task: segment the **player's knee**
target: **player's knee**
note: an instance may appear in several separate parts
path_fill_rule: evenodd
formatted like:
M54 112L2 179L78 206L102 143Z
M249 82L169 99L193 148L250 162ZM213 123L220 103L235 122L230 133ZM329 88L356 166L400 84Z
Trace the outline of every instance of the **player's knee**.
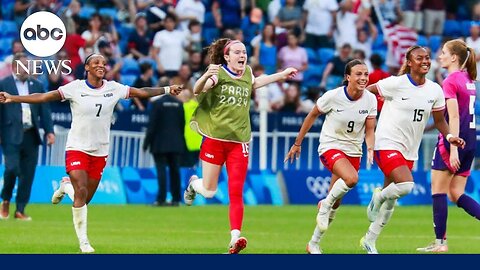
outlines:
M346 179L343 179L346 185L350 188L351 188L355 187L358 182L359 179L358 174L353 174L347 177L344 178Z
M201 194L206 198L213 198L215 195L217 191L217 189L213 190L211 190L205 189L204 194Z
M402 197L409 194L413 189L414 185L414 182L403 182L396 184L396 185L398 192L398 198Z
M451 187L449 191L448 196L449 200L454 203L458 203L457 202L460 197L464 192L464 190L460 188L452 187Z

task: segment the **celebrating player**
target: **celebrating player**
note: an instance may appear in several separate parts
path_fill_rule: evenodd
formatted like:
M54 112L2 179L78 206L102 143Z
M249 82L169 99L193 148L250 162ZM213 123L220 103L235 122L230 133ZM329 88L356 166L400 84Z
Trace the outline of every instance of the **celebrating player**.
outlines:
M76 80L61 87L57 90L39 94L32 94L24 96L11 95L5 92L0 92L0 103L39 103L62 100L70 101L72 116L71 128L68 134L65 157L66 161L66 171L69 175L73 189L64 186L71 184L67 179L61 182L60 191L55 192L52 202L59 202L66 192L75 192L69 197L74 197L72 210L74 227L80 244L81 253L91 253L95 251L87 238L87 205L91 200L99 184L103 170L105 166L109 149L110 128L114 107L120 99L134 97L145 98L165 94L172 94L176 95L182 90L182 86L175 85L168 87L151 88L147 87L140 89L123 85L113 81L107 81L103 79L106 72L106 60L104 56L97 54L92 54L85 59L86 80Z
M462 147L466 143L461 139L449 133L449 127L445 120L443 113L445 105L445 99L441 87L437 84L425 78L430 68L431 64L429 52L421 46L412 46L407 51L406 58L398 76L392 76L367 87L368 90L385 98L385 102L378 123L375 136L375 160L385 176L384 189L376 188L367 209L368 218L372 222L366 234L360 241L360 245L370 254L377 254L375 242L384 227L392 216L396 200L410 193L414 186L413 177L411 171L414 161L418 159L418 151L426 124L432 113L435 126L451 144Z
M377 101L375 95L365 90L368 80L368 68L362 60L351 60L345 67L345 77L344 86L327 92L317 100L316 105L306 117L297 137L285 159L291 162L300 156L302 140L320 114L327 114L320 135L320 144L318 148L320 159L325 166L332 174L329 193L326 198L319 202L319 208L317 216L317 225L311 239L307 245L307 252L311 254L322 254L319 245L320 241L328 227L330 222L334 219L336 211L340 205L342 197L358 183L358 173L362 151L362 145L365 138L368 152L367 157L370 165L373 161L374 132L377 110Z
M240 236L244 212L243 201L243 188L246 176L249 156L248 143L251 139L251 132L249 110L252 91L267 84L295 76L297 70L293 68L288 68L281 72L256 78L253 75L251 67L247 65L247 57L245 45L238 40L220 39L211 44L208 51L211 62L207 70L194 85L194 91L199 102L199 106L194 113L191 123L192 128L205 137L201 147L200 158L202 162L203 180L194 175L190 179L189 184L184 194L184 200L187 205L191 205L197 193L211 199L217 191L218 179L223 164L226 163L228 175L228 189L230 201L229 211L231 234L231 240L229 246L229 253L236 254L246 247L247 243L246 238Z
M477 74L474 50L466 45L464 41L457 39L446 42L439 57L441 66L447 69L449 74L443 83L443 89L445 96L447 109L445 113L452 135L466 139L466 145L464 149L460 149L456 146L450 144L442 134L439 135L432 163L431 180L431 185L433 204L433 217L436 240L429 246L417 249L417 251L428 252L448 252L446 237L447 218L448 214L447 194L451 201L475 218L480 219L480 205L465 193L466 183L475 154L476 142L476 131L474 105L476 94L476 90L474 82Z

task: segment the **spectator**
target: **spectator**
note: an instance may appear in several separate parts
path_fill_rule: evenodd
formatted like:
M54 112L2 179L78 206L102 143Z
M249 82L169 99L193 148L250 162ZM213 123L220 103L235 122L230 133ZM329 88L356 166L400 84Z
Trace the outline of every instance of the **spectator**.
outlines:
M178 75L172 78L171 83L176 82L179 84L177 85L183 85L185 89L188 89L193 90L193 86L195 82L191 80L191 70L188 64L184 63L185 64L182 64L179 70Z
M277 29L278 30L283 32L286 31L301 31L302 12L301 8L296 5L296 0L286 0L285 6L280 9L278 13L273 22Z
M261 33L263 28L264 28L263 17L263 13L261 9L257 8L253 8L250 13L250 16L245 16L242 20L241 28L243 33L244 33L244 40L247 46L251 48L250 44L253 38L260 33Z
M472 22L471 26L470 27L470 36L466 38L466 43L468 47L472 48L475 52L476 57L475 59L477 67L478 72L476 80L480 80L480 25L476 22Z
M52 72L48 73L48 91L54 90L74 80L75 79L73 75L74 74L67 74L68 72L69 71L62 68L60 68L56 72ZM56 55L55 54L56 60L55 62L69 60L67 54L64 50L60 50Z
M146 15L142 13L138 13L135 19L135 31L132 32L128 38L128 45L129 53L131 53L135 59L138 59L148 57L150 54L150 48L152 44L152 34L149 30L147 24Z
M295 33L289 31L288 36L288 45L279 50L278 59L280 69L284 69L288 67L292 67L298 70L297 74L292 80L300 83L303 79L303 71L307 70L308 64L308 59L306 50L298 45L299 42L298 37Z
M418 36L415 31L403 25L403 21L399 18L400 20L396 25L391 25L385 29L385 34L387 41L387 51L386 64L389 68L389 74L397 74L401 65L402 65L405 58L405 54L409 47L416 45Z
M320 85L321 88L332 89L340 85L342 82L344 74L344 68L347 63L351 61L350 55L352 51L352 48L350 44L344 44L340 50L339 55L332 58L328 63L323 73L322 78Z
M11 75L12 71L12 64L13 58L16 53L20 53L25 52L25 47L24 49L23 45L20 40L14 40L11 47L12 49L12 54L5 57L5 58L2 63L1 61L0 64L0 79L5 77Z
M141 74L140 75L134 82L132 86L138 88L148 87L152 87L154 84L152 79L154 71L151 64L147 62L143 62L145 63L140 64L140 70ZM144 111L147 109L149 101L148 99L141 99L137 97L133 97L133 106L140 111Z
M267 107L268 112L274 111L278 111L282 107L284 100L284 94L282 90L282 82L276 82L267 85L263 87L260 91L267 91L268 105L268 109ZM258 77L266 74L263 65L257 65L253 67L253 73L255 77ZM260 103L260 95L255 95L255 100L256 108L258 111L258 106Z
M373 69L372 65L370 61L371 60L367 58L365 53L363 50L359 49L355 49L354 51L353 49L353 59L358 59L362 61L366 65L369 72L371 72Z
M401 11L400 7L399 0L380 0L378 4L378 7L385 25L387 26L391 24L395 24L399 19L400 14L401 16Z
M153 55L157 65L157 71L162 76L175 77L178 73L178 71L182 63L184 50L188 45L188 41L184 32L183 31L175 30L177 20L174 14L169 13L165 18L165 29L156 33L153 42Z
M33 1L29 0L15 0L14 8L13 13L14 11L14 19L19 29L25 20L27 16L27 11L33 3Z
M84 49L86 45L86 40L78 33L79 27L79 19L78 15L73 17L67 17L66 19L69 23L66 24L66 29L67 33L65 41L65 44L63 48L67 54L67 59L71 60L70 65L74 72L79 65L83 65L81 57L80 52L84 52ZM77 1L72 1L70 5L72 5Z
M445 0L423 0L422 7L424 10L424 19L425 19L423 31L428 38L431 35L443 35L443 30L444 24L446 17L446 5Z
M27 10L27 14L26 12L27 17L32 14L41 11L45 11L55 13L55 11L50 8L50 4L51 0L35 0L37 1L32 1L32 6L31 4Z
M273 24L269 23L263 28L260 42L254 47L254 51L253 55L257 62L264 67L266 74L274 74L277 70L277 47L275 43L276 42L275 33L275 27Z
M164 24L164 20L168 13L174 13L175 11L173 5L164 3L164 1L162 0L154 0L153 3L148 9L146 13L147 19L148 27L153 33L163 30Z
M352 45L357 43L357 29L356 24L357 26L358 15L352 12L353 8L352 0L345 0L340 3L340 11L336 15L336 21L337 25L336 30L334 33L335 43L338 50L342 45L347 43Z
M176 97L169 95L165 95L152 103L152 109L150 113L150 118L143 146L144 151L150 149L155 161L159 189L154 206L178 206L181 198L180 189L180 159L186 148L184 135L185 119L184 111L182 102ZM167 186L166 167L169 166L170 191L172 198L171 204L166 202Z
M188 63L192 73L192 80L195 81L201 76L204 70L204 68L202 64L202 54L199 52L191 52L188 61Z
M215 20L215 26L223 32L226 29L230 29L239 28L241 25L241 10L240 1L224 0L213 0L211 10Z
M369 79L368 84L367 86L375 83L390 76L390 74L382 69L381 67L383 63L383 60L381 56L377 54L373 54L370 58L370 59L373 69L374 70L369 73ZM384 98L377 94L376 93L377 103L377 109L378 113L380 113L383 106L384 100Z
M421 9L422 1L424 0L403 0L402 3L401 8L403 12L402 16L404 17L404 22L406 27L413 29L418 33L419 32L423 29L423 14Z
M329 47L333 48L334 44L332 40L333 34L336 27L336 12L338 9L338 5L336 0L324 0L320 1L314 0L306 0L303 6L304 16L303 23L304 21L304 30L306 34L305 47L316 49L323 47Z
M202 24L204 23L205 7L201 0L179 0L175 8L175 12L180 22L180 29L185 31L189 29L189 23L195 20Z
M280 109L280 113L281 112L300 113L301 106L300 91L299 84L295 83L290 83L287 88L285 94L284 101Z
M202 38L201 34L202 30L202 24L198 21L196 19L192 20L191 20L189 24L188 29L186 32L187 39L190 45L189 51L192 52L196 51L197 52L201 52L202 50Z
M120 74L119 72L122 66L122 64L121 59L115 58L112 51L111 46L109 42L105 40L101 40L98 44L98 49L100 54L104 56L106 60L106 70L105 79L110 80L119 80L120 78Z
M190 121L192 117L194 112L198 106L198 102L194 97L192 89L185 89L179 94L178 98L183 102L183 106L185 114L185 131L184 135L187 149L182 157L181 166L191 168L195 167L199 163L199 159L200 149L203 137L192 129L190 126Z

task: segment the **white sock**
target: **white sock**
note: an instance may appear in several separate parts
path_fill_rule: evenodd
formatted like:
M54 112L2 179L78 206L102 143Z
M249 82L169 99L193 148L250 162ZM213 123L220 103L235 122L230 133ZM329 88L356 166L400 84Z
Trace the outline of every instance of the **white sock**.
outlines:
M236 229L235 229L231 231L231 241L230 241L232 245L238 238L239 238L241 234L240 230Z
M366 240L370 242L375 242L385 226L386 226L394 212L394 207L396 203L396 200L386 200L382 205L376 220L370 224L369 230L368 231L366 235Z
M332 188L325 199L323 200L322 205L325 204L326 207L329 207L326 209L330 209L336 201L344 196L347 192L351 190L351 188L347 186L343 179L339 178L334 184Z
M386 200L392 199L390 200L392 200L400 198L410 193L414 186L414 182L403 182L398 184L392 183L384 188L380 194L379 199L380 199L380 203L382 203Z
M74 190L73 185L69 182L68 182L64 184L64 190L63 190L65 194L69 195L68 196L72 201L73 203L74 199Z
M318 228L316 225L310 241L311 244L316 244L318 245L325 234L325 232L321 232ZM329 220L329 225L332 223L335 218L337 210L332 208L330 211Z
M73 220L74 226L79 242L81 245L90 242L88 241L87 232L87 206L85 203L85 205L79 208L72 207Z
M202 178L198 178L200 179L193 180L191 183L191 185L195 191L196 192L202 195L206 198L213 198L217 190L213 191L208 190L204 187Z

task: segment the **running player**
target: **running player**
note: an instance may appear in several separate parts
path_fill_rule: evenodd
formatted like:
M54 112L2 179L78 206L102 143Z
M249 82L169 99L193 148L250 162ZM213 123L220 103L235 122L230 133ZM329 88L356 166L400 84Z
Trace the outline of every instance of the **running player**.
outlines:
M448 252L446 236L447 220L448 215L447 194L451 201L475 218L480 220L480 205L473 199L465 194L466 183L474 157L476 148L476 132L474 107L476 92L474 81L477 75L475 50L466 46L464 41L457 39L446 42L443 47L439 60L442 67L447 69L449 74L443 83L443 90L445 95L447 108L445 116L449 124L452 135L466 139L466 145L464 149L460 149L456 146L450 144L443 135L439 134L437 144L432 162L431 185L433 204L433 218L436 240L426 247L417 249L417 251L428 252Z
M355 59L346 64L344 73L345 79L343 86L327 92L317 100L316 105L306 117L297 137L285 160L292 162L295 158L299 158L301 150L301 144L306 134L314 123L316 118L322 114L327 114L322 128L318 150L321 161L332 174L329 193L326 198L319 202L319 210L317 216L317 225L311 239L307 245L307 252L311 254L322 254L319 244L330 223L334 218L343 196L353 188L358 183L358 173L362 151L362 143L366 140L368 164L373 162L374 131L377 111L377 101L375 95L365 90L368 83L368 69L363 61Z
M251 67L247 65L247 56L245 46L240 40L219 39L210 45L208 52L211 62L207 70L194 85L194 91L199 103L191 121L191 127L205 137L201 146L200 157L202 161L203 180L194 175L190 179L189 184L184 194L184 200L187 205L191 205L197 192L207 198L212 198L217 191L218 179L222 166L226 164L228 176L228 189L230 202L229 209L231 236L228 253L237 254L247 246L247 239L240 236L243 219L244 208L243 203L243 188L247 172L249 151L248 144L251 139L251 132L249 111L252 91L265 85L277 81L291 78L296 75L297 70L293 68L288 68L281 72L256 78L253 75Z
M366 88L374 93L378 93L386 99L379 120L375 136L375 160L385 176L384 189L376 188L367 209L368 218L372 222L365 236L361 239L360 244L369 254L377 254L375 243L384 226L388 223L392 215L396 201L411 192L414 186L413 177L411 171L414 161L418 159L418 151L426 124L432 113L435 126L451 144L463 147L465 142L461 139L449 133L449 127L445 120L443 113L445 102L442 88L437 84L425 78L430 68L431 64L429 52L421 46L412 46L407 50L406 57L398 76L392 76Z
M182 86L175 85L168 87L160 87L154 88L146 87L140 89L123 85L113 81L107 81L103 79L106 72L106 60L104 56L97 54L92 54L85 59L85 68L87 76L87 80L76 80L61 87L57 90L45 93L22 96L11 95L5 92L0 92L0 103L39 103L62 100L69 100L72 113L72 125L67 137L65 160L66 158L66 171L69 175L74 193L68 195L74 198L72 210L74 227L77 235L82 253L91 253L95 251L87 238L87 205L91 200L99 184L103 170L105 166L109 149L110 128L114 107L120 99L133 97L146 98L158 95L167 94L177 95L182 90ZM60 184L60 192L55 192L56 196L61 196L51 201L59 202L66 192L72 193L72 188L64 188L70 182L66 179Z

